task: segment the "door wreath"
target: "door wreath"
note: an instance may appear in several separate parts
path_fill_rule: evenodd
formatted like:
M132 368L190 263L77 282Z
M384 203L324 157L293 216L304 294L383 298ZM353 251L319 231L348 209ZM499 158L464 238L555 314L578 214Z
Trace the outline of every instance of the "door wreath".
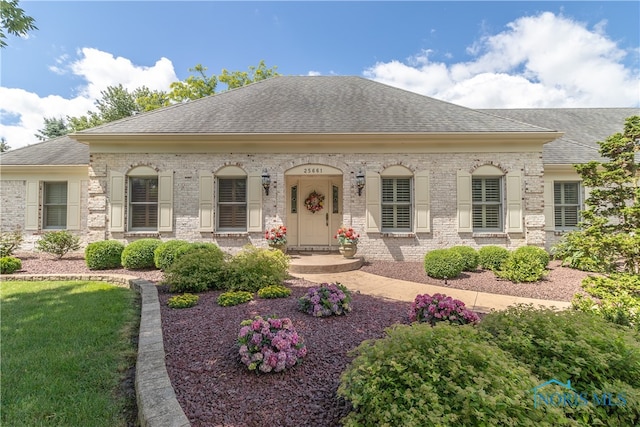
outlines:
M325 196L318 193L314 190L309 195L305 200L304 204L305 204L306 209L313 213L317 212L323 209L324 202Z

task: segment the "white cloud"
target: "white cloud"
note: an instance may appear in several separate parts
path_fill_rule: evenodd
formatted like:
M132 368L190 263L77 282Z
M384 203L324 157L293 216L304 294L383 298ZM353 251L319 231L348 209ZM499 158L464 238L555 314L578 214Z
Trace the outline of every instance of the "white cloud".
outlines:
M591 31L582 23L548 12L520 18L508 24L506 30L498 34L483 37L467 49L467 53L473 57L472 61L451 64L429 61L427 50L404 62L396 61L376 64L365 71L363 75L378 81L440 99L474 108L581 107L607 107L638 106L640 102L640 83L638 71L625 68L622 62L627 53L605 35L606 22L600 21Z
M170 83L178 80L172 62L166 58L161 58L151 67L135 65L128 59L121 57L114 57L112 54L91 48L84 48L78 51L78 57L74 60L66 56L61 56L49 70L57 75L70 74L81 77L83 82L77 90L78 96L68 99L55 95L43 97L21 89L0 87L0 111L5 118L16 118L15 122L4 119L0 126L0 136L6 138L8 144L14 149L37 142L35 135L44 125L44 117L55 117L78 116L86 114L88 110L95 110L95 100L101 97L100 92L111 86L121 84L130 91L144 85L153 90L168 90Z

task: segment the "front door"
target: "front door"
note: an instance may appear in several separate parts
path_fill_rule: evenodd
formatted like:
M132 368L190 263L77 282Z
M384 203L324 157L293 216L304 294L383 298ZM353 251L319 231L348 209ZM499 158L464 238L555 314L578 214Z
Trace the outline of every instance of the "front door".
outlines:
M332 208L332 197L329 191L331 187L328 177L319 176L312 179L301 179L299 184L301 202L299 218L299 242L300 246L328 246L330 243L330 231L329 227L330 223ZM305 205L305 201L309 195L314 192L324 197L322 209L315 212L310 211Z

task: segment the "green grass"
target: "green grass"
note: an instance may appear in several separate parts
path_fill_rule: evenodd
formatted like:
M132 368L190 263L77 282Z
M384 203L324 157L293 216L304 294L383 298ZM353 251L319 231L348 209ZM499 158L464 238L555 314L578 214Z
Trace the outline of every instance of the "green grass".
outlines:
M0 424L8 426L126 426L135 416L133 397L123 392L121 385L128 369L135 364L136 347L131 339L137 331L139 316L137 292L101 282L17 282L7 281L1 283L0 302L2 320L1 327L1 411Z

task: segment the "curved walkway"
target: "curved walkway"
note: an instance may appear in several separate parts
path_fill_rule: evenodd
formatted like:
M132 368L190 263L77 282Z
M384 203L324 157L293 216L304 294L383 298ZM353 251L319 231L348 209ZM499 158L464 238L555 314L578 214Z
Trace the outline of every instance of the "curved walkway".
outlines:
M138 419L142 427L186 427L191 425L179 404L166 369L159 300L156 286L150 282L133 276L100 274L43 274L39 275L1 275L0 281L11 280L70 280L103 281L126 286L137 291L141 297L141 314L135 380L136 397L138 409ZM442 293L461 300L472 310L480 312L487 312L493 309L499 310L515 304L530 304L549 307L568 308L571 304L567 302L533 299L477 292L410 282L378 276L357 270L352 271L320 274L300 274L292 273L293 276L317 283L340 282L353 291L384 298L412 302L416 295L427 293Z

